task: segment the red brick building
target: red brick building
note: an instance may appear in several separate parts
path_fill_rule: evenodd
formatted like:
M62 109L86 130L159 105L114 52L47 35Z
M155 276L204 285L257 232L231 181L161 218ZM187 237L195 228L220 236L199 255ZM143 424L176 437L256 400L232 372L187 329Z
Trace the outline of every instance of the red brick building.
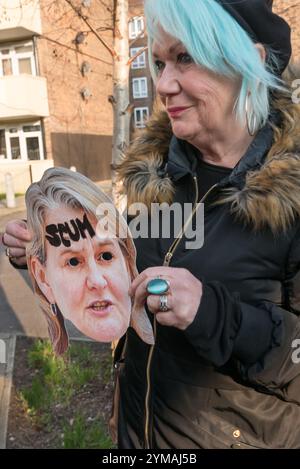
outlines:
M112 56L109 50L113 44L113 0L94 1L90 0L1 0L0 5L0 192L4 191L3 183L5 173L9 172L13 174L16 192L23 192L31 181L38 179L46 167L53 165L69 167L73 166L94 180L110 179L110 171L113 123L113 112L111 103L113 63ZM97 35L106 43L106 48Z
M77 12L64 0L40 0L41 4L42 35L37 39L37 52L41 76L47 77L49 116L44 119L45 142L48 158L53 158L54 164L67 167L74 166L80 171L94 180L110 179L110 170L113 122L112 106L108 99L112 92L113 61L110 52L100 41L93 31L97 32L110 48L113 44L113 1L108 0L104 2L72 0L72 3L87 20L87 25Z
M274 0L274 4L275 10L287 20L291 27L292 31L293 56L293 60L296 62L300 61L300 0Z
M147 51L145 51L134 60L131 65L129 79L129 86L130 100L132 104L132 108L131 131L144 127L146 121L152 111L155 91L149 68ZM147 46L147 38L145 28L143 12L144 0L129 0L129 51L131 58Z

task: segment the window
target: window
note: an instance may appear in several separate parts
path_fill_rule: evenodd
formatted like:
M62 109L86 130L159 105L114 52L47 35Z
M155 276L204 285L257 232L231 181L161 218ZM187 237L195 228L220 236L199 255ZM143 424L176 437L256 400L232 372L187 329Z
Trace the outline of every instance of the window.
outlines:
M134 111L134 119L135 127L137 128L141 128L145 127L145 124L149 116L149 111L148 107L145 107L141 108L135 108Z
M145 51L139 55L131 64L131 68L134 69L138 69L145 68L146 66L146 56ZM142 47L138 48L132 48L130 49L130 53L131 57L134 57L137 53L143 49Z
M7 58L4 58L2 62L3 72L3 76L12 75L12 63L11 59Z
M0 127L0 164L2 159L11 160L19 160L23 161L44 159L42 134L41 129L41 122L35 122L33 123L20 124L12 126L5 126Z
M135 78L132 80L133 92L133 98L137 99L140 98L144 98L148 97L147 80L147 78L146 77L143 77L139 78Z
M144 37L144 34L141 33L144 31L144 20L142 16L139 17L136 17L132 18L129 22L129 37L130 39L134 39L138 37Z
M21 158L20 139L18 135L17 137L10 137L9 142L10 140L11 157L13 160L16 159L21 159Z
M0 160L3 159L5 159L7 157L6 144L5 135L5 131L4 129L0 129Z
M38 137L29 137L27 138L26 139L26 144L27 154L28 160L39 160L40 158L39 139Z
M32 41L21 44L2 47L0 47L0 76L17 75L23 74L36 75L36 71L34 55Z

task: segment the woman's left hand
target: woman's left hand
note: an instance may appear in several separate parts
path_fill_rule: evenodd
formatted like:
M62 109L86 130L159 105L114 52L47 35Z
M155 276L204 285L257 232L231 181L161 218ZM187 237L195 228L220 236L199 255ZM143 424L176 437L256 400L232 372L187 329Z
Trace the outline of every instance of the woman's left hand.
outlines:
M141 308L146 302L150 311L156 315L156 320L162 325L175 327L179 329L184 330L193 322L200 304L202 296L202 283L187 270L182 268L162 267L152 267L146 269L134 279L129 292L134 299L134 303L136 307ZM167 295L167 303L169 310L165 312L160 311L160 295L155 295L147 293L147 285L149 281L159 277L168 281L170 285Z

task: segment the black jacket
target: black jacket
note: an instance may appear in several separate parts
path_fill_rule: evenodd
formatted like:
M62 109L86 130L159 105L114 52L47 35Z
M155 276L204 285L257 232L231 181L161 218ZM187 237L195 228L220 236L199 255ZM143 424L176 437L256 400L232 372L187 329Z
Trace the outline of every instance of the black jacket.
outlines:
M120 365L119 448L126 448L249 448L300 448L300 364L297 359L300 355L300 323L298 317L300 313L300 186L299 129L282 120L281 131L274 132L269 124L262 130L232 173L214 189L205 202L205 236L203 248L196 250L187 250L182 239L171 261L171 267L184 267L203 282L203 295L199 309L193 323L184 331L157 324L155 347L144 344L130 327L128 331L124 358ZM196 173L197 161L193 148L183 142L171 137L168 119L163 112L151 120L147 128L136 140L118 171L128 192L128 202L192 202L195 196L193 177ZM139 272L150 266L161 265L173 239L136 239ZM121 340L116 355L117 362L124 340Z

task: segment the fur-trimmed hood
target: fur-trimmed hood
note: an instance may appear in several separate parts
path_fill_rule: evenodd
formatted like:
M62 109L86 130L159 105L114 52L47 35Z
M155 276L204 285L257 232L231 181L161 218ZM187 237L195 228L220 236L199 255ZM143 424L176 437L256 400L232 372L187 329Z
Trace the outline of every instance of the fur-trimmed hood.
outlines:
M300 214L300 105L294 105L288 97L276 100L273 106L280 118L281 126L273 125L269 127L271 135L267 153L262 160L255 159L252 148L252 156L248 158L248 152L233 171L226 184L221 183L222 191L219 195L218 204L230 203L232 211L238 219L251 225L258 230L268 226L275 233L286 229ZM152 116L144 130L140 132L130 147L124 159L118 167L118 177L123 183L124 192L128 195L128 204L135 202L142 202L149 207L152 202L162 203L163 202L172 203L175 190L173 181L166 170L168 160L169 148L172 137L171 125L167 114L163 111L157 111ZM254 142L270 138L270 132L267 136L263 134L257 136Z

